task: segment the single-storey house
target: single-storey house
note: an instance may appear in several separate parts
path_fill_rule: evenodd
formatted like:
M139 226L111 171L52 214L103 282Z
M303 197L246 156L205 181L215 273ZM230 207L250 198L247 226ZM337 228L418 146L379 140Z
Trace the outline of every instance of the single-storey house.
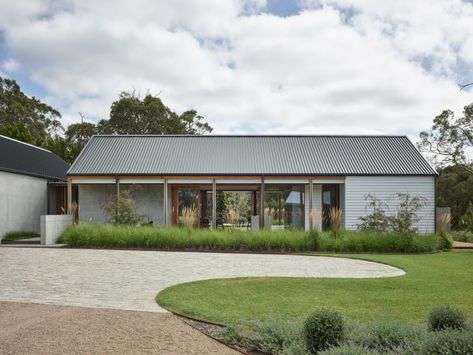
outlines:
M66 195L66 175L69 165L50 151L4 136L0 134L0 240L6 232L21 231L40 233L40 216L48 214L61 214L61 207L67 208Z
M418 213L420 220L417 225L419 232L433 232L435 228L435 195L436 173L406 136L229 136L217 135L197 136L175 135L100 135L92 137L67 173L70 194L74 185L78 187L79 218L83 221L104 223L108 218L103 209L108 200L118 192L134 186L133 194L138 212L156 225L177 225L182 223L186 209L196 210L197 222L201 227L214 228L225 223L225 215L219 210L221 198L231 193L244 194L246 207L249 228L270 227L274 229L289 228L329 228L328 214L332 207L342 210L342 227L349 230L357 229L361 217L369 213L367 195L372 194L386 203L389 208L394 208L396 193L406 193L424 198L425 204Z

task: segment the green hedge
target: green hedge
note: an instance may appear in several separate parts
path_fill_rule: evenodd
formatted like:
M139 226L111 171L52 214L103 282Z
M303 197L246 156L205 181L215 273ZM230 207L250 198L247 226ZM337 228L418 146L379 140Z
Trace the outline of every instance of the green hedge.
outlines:
M294 252L318 251L323 252L392 252L408 253L429 252L437 250L439 243L439 237L433 234L404 235L397 233L352 232L346 231L336 238L329 232L322 233L290 230L273 232L267 230L243 232L239 231L216 231L200 229L191 229L172 227L138 227L109 225L81 224L69 227L60 238L61 242L73 247L116 248L139 248L179 250L224 250L247 251Z

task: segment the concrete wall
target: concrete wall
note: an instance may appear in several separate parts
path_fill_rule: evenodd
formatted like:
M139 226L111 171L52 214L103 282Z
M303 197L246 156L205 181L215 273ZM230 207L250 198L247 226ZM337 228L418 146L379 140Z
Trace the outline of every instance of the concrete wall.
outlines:
M395 213L398 200L392 200L396 193L408 193L412 196L421 196L427 199L427 205L418 212L418 215L421 219L417 225L418 231L423 233L435 231L435 178L432 176L347 176L345 182L344 200L345 228L349 230L355 230L360 222L359 217L365 216L371 212L366 207L368 202L365 198L368 193L375 194L377 198L388 204L389 210L388 212Z
M40 216L47 213L47 180L40 178L0 171L0 239L6 232L17 231L31 231L36 233L40 233Z
M41 223L41 245L48 245L55 244L64 231L68 227L72 224L73 220L73 215L44 215L40 217Z
M109 221L109 217L104 212L103 207L116 192L116 186L111 184L81 184L79 187L79 219L82 221L96 223L105 223ZM137 213L144 216L143 222L153 221L156 225L164 223L164 208L163 199L164 197L163 184L143 184L135 187L133 195L136 205ZM130 188L130 185L124 184L120 184L120 191Z

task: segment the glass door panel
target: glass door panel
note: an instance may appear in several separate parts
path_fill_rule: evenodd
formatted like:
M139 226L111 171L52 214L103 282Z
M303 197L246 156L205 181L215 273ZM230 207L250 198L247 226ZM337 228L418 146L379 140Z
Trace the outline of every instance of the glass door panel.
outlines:
M199 226L200 213L199 208L200 202L199 189L194 187L178 187L177 190L177 203L178 207L177 214L177 224L180 226L191 226L195 227Z

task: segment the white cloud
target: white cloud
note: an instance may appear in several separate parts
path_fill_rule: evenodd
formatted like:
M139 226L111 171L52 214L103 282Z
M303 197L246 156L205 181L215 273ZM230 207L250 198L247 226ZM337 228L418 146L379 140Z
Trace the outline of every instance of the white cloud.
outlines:
M339 0L307 5L307 9L296 16L283 18L258 12L265 4L260 1L153 1L149 0L112 2L87 0L74 2L53 2L44 8L34 2L22 18L18 6L12 9L0 7L0 14L6 10L15 21L0 16L0 25L8 46L10 60L47 91L47 102L61 110L67 123L78 120L78 111L95 118L107 117L111 103L122 90L159 93L165 103L179 111L194 108L208 119L217 133L403 133L411 135L430 126L433 117L447 107L458 111L472 100L472 93L457 91L455 71L458 60L473 65L473 17L472 6L453 0L430 2L391 2ZM434 69L429 73L420 63L427 58ZM349 7L353 12L347 24L346 18Z

